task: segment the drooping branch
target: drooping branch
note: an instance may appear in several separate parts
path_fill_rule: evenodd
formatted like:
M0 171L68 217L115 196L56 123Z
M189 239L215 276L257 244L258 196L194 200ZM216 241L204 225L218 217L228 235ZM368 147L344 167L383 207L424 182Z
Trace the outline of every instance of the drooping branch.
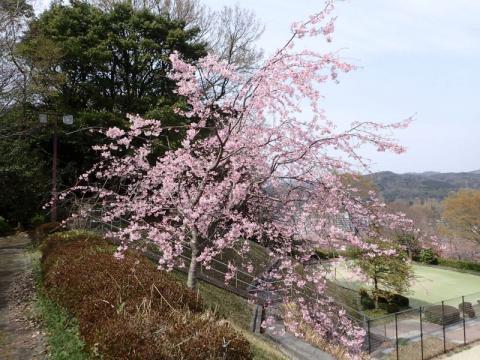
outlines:
M176 53L171 56L173 70L169 77L177 83L177 93L190 104L187 110L178 110L179 114L195 120L188 124L180 146L152 159L152 143L167 131L161 122L130 116L130 128L125 131L113 127L105 132L108 141L97 148L101 161L81 178L86 184L69 191L96 193L106 221L128 218L125 226L109 234L122 242L118 257L130 246L154 246L159 252L159 268L168 270L184 265L184 245L190 243L189 286L195 287L197 266L209 266L215 257L229 249L244 258L245 271L251 272L254 265L248 260L249 242L256 242L266 247L276 265L270 272L268 281L259 281L258 291L279 293L286 304L294 300L298 303L306 321L322 335L347 347L353 356L359 353L363 334L347 318L331 319L334 307L325 292L326 272L322 269L311 268L302 273L294 269L310 257L316 249L328 244L353 246L371 257L391 255L396 250L389 246L388 232L406 226L407 220L397 214L389 214L373 193L359 195L344 182L343 175L353 173L352 163L364 163L356 150L363 144L372 144L380 151L403 152L402 148L390 137L391 130L406 126L408 121L389 125L377 123L353 123L348 131L339 131L318 106L323 83L337 78L337 73L351 71L353 67L331 54L295 50L294 42L305 36L322 36L329 42L333 29L332 2L327 2L326 7L308 20L294 25L292 39L252 75L213 55L209 55L193 65L184 61ZM354 231L343 228L332 221L341 214L347 214ZM106 180L110 183L125 183L123 190L104 188L96 184ZM298 106L299 100L310 102L312 115L304 114ZM232 263L225 278L227 282L242 266ZM223 86L214 79L225 78L235 91L222 91ZM383 245L366 241L373 237Z

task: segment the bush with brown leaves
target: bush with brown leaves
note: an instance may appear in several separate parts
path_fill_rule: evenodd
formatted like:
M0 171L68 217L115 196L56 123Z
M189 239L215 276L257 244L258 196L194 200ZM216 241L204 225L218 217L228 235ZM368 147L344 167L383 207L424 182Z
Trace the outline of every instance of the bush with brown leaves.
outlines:
M105 359L181 359L189 360L226 359L251 359L250 344L226 322L218 321L212 313L204 312L201 298L169 274L157 270L154 264L140 254L128 252L123 260L118 260L113 257L114 247L100 237L85 233L57 233L48 237L43 244L42 268L44 285L48 295L71 312L79 321L81 335L89 346L96 349Z

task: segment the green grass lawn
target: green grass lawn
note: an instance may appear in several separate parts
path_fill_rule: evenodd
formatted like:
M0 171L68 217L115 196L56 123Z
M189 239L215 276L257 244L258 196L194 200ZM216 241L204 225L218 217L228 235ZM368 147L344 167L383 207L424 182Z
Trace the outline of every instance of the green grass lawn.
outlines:
M480 276L468 273L417 264L413 265L416 278L411 288L411 292L407 295L411 301L411 306L417 306L435 303L453 298L480 292ZM344 286L356 289L366 286L365 282L351 273L351 270L342 263L334 271L335 281Z

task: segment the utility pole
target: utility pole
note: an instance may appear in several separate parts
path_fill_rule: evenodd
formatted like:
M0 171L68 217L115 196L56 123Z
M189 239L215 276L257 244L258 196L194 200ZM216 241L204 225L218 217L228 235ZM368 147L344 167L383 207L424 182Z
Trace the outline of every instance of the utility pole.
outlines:
M57 222L57 203L58 199L57 184L57 173L58 151L58 123L57 118L62 115L58 113L40 113L39 116L39 120L41 124L48 124L49 117L53 118L52 124L53 128L52 149L52 169L51 182L52 180L51 189L51 222ZM66 125L73 125L73 115L63 115L63 123Z
M52 152L53 156L52 163L52 186L51 193L52 197L51 212L51 222L56 222L57 218L57 196L58 198L57 189L57 169L58 147L58 127L56 119L53 125L53 147Z

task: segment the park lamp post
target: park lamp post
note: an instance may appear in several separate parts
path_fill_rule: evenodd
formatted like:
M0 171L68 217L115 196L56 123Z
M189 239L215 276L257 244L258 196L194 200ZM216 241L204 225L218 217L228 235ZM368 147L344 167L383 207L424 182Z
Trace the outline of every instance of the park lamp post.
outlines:
M52 173L51 204L51 222L57 221L57 201L58 197L57 188L57 169L58 147L58 125L57 118L62 116L63 124L68 125L73 125L73 115L62 115L58 113L39 113L39 122L43 125L47 125L49 122L49 118L52 118L53 134L53 139L52 144L53 148L52 163Z

